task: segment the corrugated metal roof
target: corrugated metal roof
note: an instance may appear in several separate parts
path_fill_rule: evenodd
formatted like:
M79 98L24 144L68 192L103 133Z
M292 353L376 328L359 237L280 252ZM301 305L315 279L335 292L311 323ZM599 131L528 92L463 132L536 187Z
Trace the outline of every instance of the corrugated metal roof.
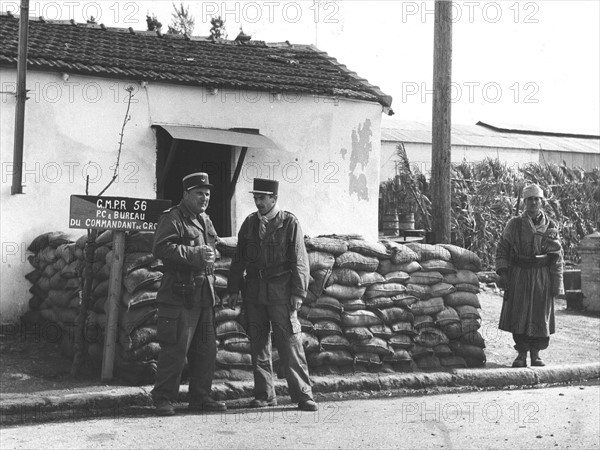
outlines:
M477 147L502 148L510 148L514 149L555 151L600 154L600 138L584 138L566 137L547 135L532 135L495 131L482 126L472 125L453 125L451 139L452 145L457 145ZM432 144L431 124L422 122L404 121L398 121L394 127L383 126L381 131L382 141Z

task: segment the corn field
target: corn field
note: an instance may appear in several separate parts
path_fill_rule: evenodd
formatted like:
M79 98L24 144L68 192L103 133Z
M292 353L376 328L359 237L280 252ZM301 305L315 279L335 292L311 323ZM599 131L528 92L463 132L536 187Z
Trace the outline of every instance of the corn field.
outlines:
M559 224L566 261L575 264L579 262L577 247L583 237L593 232L600 222L600 167L590 172L551 163L541 164L531 164L515 169L496 159L489 158L480 162L453 164L451 171L452 243L473 251L480 257L486 270L493 269L497 243L508 220L514 215L523 211L524 203L521 198L522 188L529 183L538 183L546 194L545 212ZM416 228L428 229L427 220L431 221L431 188L420 173L401 171L395 180L389 180L381 184L383 208L392 209L388 203L395 195L413 200L415 196L411 193L410 184L417 188L416 197L421 197L425 212L415 210ZM389 190L393 185L394 191Z

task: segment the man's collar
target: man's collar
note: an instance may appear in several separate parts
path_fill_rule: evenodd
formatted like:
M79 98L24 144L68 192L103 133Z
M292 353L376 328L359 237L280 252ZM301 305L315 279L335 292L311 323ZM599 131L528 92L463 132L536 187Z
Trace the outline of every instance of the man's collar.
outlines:
M197 219L198 215L195 214L191 212L183 200L182 200L179 205L183 215L192 219Z

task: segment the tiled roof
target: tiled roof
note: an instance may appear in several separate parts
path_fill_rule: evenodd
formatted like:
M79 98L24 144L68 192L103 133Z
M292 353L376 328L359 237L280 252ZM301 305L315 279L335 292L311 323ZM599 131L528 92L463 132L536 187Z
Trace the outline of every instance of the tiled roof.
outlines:
M549 132L545 134L540 133L533 135L514 132L502 132L480 125L462 125L452 124L451 137L452 146L482 147L493 148L508 148L524 150L547 150L580 153L600 154L600 137L596 136L582 137L558 136ZM394 125L383 123L381 130L381 140L385 142L398 142L432 144L432 132L431 123L407 121L394 121Z
M28 70L58 71L113 78L141 80L231 89L265 90L273 92L313 94L377 102L387 107L391 106L391 98L325 53L312 46L285 43L269 44L262 41L239 42L167 35L153 32L107 27L95 24L80 24L64 21L29 20ZM0 66L16 67L17 59L19 18L3 14L0 18Z

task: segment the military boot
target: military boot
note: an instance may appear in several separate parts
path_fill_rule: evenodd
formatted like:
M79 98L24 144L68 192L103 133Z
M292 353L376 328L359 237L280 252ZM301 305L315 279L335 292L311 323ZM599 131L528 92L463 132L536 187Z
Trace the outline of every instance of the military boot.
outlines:
M512 366L512 367L517 368L522 368L527 366L527 360L526 362L527 356L527 352L525 351L519 351L518 354L517 358L513 361Z
M544 361L540 358L539 353L539 349L531 349L530 353L531 365L531 366L535 366L540 367L545 365Z

